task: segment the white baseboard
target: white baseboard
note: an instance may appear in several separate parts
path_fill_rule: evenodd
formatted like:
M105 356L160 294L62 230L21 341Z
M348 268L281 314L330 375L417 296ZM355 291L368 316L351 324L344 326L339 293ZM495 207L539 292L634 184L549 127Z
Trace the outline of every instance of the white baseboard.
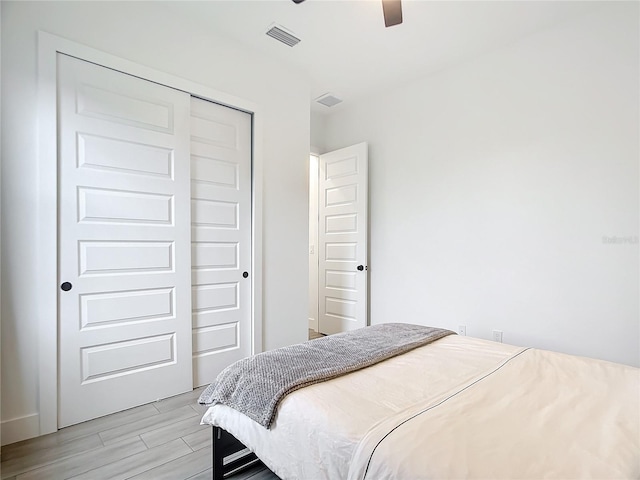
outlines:
M313 318L310 318L308 319L309 323L309 329L310 329L317 332L318 330L318 323L317 319Z
M27 439L39 436L39 414L37 413L32 414L8 420L2 421L0 425L1 439L0 444L3 446Z

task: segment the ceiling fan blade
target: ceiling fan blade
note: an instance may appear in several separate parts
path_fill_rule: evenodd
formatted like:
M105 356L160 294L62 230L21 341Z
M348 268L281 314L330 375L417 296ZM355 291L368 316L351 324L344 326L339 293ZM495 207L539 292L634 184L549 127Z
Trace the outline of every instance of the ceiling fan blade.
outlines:
M383 11L385 24L386 27L390 27L396 25L401 24L403 20L402 15L402 11L401 0L382 0Z

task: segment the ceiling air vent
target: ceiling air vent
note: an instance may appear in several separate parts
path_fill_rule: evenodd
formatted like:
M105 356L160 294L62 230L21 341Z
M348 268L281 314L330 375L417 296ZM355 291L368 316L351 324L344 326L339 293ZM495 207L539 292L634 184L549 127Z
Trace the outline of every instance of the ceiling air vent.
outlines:
M293 35L292 33L286 31L283 27L276 25L272 25L266 33L269 36L291 47L292 47L299 43L301 40Z
M331 107L336 105L342 102L342 100L329 93L327 93L315 99L315 101L319 103L328 107Z

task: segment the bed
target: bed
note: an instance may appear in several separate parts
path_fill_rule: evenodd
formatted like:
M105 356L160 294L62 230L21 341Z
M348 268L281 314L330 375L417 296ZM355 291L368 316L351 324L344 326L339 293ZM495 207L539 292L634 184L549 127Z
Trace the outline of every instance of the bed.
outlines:
M223 469L232 470L256 458L253 454L244 460L228 455L245 446L282 479L353 480L472 478L510 479L519 478L640 478L640 370L633 367L530 348L524 348L451 334L364 368L292 391L279 402L269 429L231 407L216 403L205 412L202 422L213 426L214 478L222 478Z

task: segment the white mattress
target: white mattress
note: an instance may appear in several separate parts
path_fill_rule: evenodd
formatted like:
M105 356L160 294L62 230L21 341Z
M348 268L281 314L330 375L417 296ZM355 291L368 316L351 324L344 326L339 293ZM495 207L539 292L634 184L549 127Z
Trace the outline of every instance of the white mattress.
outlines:
M296 391L283 399L271 429L267 430L238 412L222 405L211 407L204 415L203 422L219 426L231 433L249 448L282 479L334 479L522 478L640 478L640 370L622 365L452 335L431 344L357 372Z

